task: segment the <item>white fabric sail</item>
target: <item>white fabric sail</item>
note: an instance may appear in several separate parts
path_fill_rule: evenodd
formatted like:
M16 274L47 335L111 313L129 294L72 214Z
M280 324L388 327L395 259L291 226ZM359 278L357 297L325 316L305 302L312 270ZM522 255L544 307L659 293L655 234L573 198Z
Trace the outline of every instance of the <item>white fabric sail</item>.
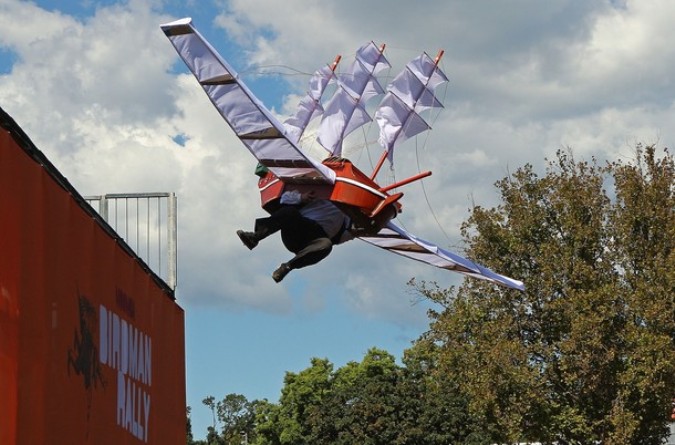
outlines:
M334 95L327 103L318 132L318 141L332 156L340 156L342 152L342 144L345 137L358 128L373 120L366 111L365 105L368 100L385 92L376 77L377 73L391 66L383 54L384 47L378 48L372 41L358 49L356 57L347 72L338 75L339 84Z
M489 281L507 287L523 291L525 288L523 282L496 273L489 269L474 262L419 238L390 222L374 236L360 237L365 242L397 254L444 269L449 270L473 277Z
M240 79L237 73L200 34L193 25L190 18L185 18L160 26L185 63L199 82L213 104L235 133L254 156L276 176L289 182L319 182L332 183L335 179L335 172L304 153L287 134L284 127L254 95Z
M439 68L436 61L430 58L425 52L407 64L405 69L389 84L387 93L375 114L375 118L380 129L379 142L386 151L390 162L393 158L393 150L396 144L412 137L430 128L430 127L419 114L429 109L443 106L434 94L437 86L449 80Z
M342 142L345 136L346 136L361 126L371 121L372 119L358 99L353 96L342 86L338 86L336 92L325 106L324 114L319 129L318 141L332 156L340 156L342 151Z
M375 118L380 128L380 136L378 141L387 152L391 162L393 155L393 148L396 143L410 138L431 128L418 113L395 94L388 93L383 100L375 115Z
M372 98L385 93L384 89L377 80L375 71L367 64L362 63L359 57L352 62L347 72L339 74L338 78L343 88L351 95L355 98L360 99L360 102L365 103ZM381 68L382 63L375 66Z
M333 64L327 65L316 71L310 79L308 92L301 100L295 114L284 121L284 125L291 140L297 144L309 123L317 117L323 114L324 110L320 102L324 92L329 83L335 79L335 75L334 70L339 60L339 56Z

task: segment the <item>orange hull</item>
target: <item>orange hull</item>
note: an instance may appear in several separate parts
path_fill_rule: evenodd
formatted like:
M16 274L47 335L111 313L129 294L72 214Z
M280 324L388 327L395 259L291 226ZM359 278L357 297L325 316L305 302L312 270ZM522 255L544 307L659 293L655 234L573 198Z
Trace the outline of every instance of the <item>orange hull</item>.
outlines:
M303 192L313 190L318 198L329 199L349 214L358 226L365 228L375 225L381 227L387 222L401 212L401 206L398 202L403 193L389 194L382 190L380 186L363 173L348 160L330 158L322 162L336 173L335 184L286 184L270 173L260 179L258 184L261 195L261 204L264 209L271 212L278 206L281 195L286 191L296 190Z

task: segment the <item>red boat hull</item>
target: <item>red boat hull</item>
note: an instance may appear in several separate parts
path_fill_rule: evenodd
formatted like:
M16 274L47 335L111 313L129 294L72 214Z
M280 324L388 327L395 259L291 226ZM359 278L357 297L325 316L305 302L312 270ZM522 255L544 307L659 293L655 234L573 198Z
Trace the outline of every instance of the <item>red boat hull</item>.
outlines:
M329 199L337 205L351 217L356 225L362 228L379 229L401 212L401 206L398 201L403 193L390 194L381 190L381 187L346 159L330 158L322 162L336 173L336 181L332 184L285 183L269 172L259 180L258 184L261 196L261 206L269 212L273 212L279 205L279 199L285 191L297 190L301 192L314 191L317 198Z

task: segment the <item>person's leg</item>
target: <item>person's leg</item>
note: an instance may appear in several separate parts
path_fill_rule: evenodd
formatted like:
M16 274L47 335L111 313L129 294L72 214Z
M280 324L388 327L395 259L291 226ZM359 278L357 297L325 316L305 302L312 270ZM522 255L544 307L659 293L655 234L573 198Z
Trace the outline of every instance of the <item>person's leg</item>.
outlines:
M282 240L287 249L296 254L292 259L285 263L282 263L278 269L272 274L273 279L277 282L281 281L291 270L306 267L317 263L329 255L332 249L332 242L327 236L321 227L316 222L304 219L291 229L282 228Z
M317 263L327 257L332 250L332 241L328 238L318 238L313 240L303 249L296 253L295 257L293 258L287 263L291 269L297 269L309 266Z
M282 263L272 274L273 279L277 282L280 282L291 270L306 267L317 263L329 255L332 249L332 241L328 238L317 238L309 243L305 248L300 250L291 260L286 263Z
M303 218L297 206L283 206L268 217L256 219L254 228L255 232L263 238L272 234L286 227L292 227L298 225Z
M250 249L254 249L261 240L287 226L290 227L295 226L302 217L297 207L293 206L283 206L268 217L256 219L254 228L254 232L248 232L240 229L236 232L243 243Z

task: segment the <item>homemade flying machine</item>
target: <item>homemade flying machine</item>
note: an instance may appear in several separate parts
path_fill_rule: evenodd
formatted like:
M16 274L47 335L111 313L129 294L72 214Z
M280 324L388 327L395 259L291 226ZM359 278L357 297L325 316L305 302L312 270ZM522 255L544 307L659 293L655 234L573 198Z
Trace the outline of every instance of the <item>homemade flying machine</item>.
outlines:
M282 123L263 105L242 81L237 73L197 31L189 17L160 26L178 53L199 82L213 104L238 137L259 162L257 170L262 207L271 213L278 206L281 194L287 191L313 191L316 197L329 199L349 215L365 242L415 260L524 291L524 283L496 273L482 266L412 235L390 221L403 210L400 201L403 194L393 190L432 174L427 171L386 186L379 186L374 180L386 160L392 161L394 149L397 144L430 128L420 115L423 111L442 106L434 93L435 88L448 80L438 65L442 52L434 59L424 53L408 63L403 71L392 80L385 93L376 76L380 71L391 66L384 55L384 46L378 47L372 41L357 50L355 59L346 71L338 74L336 68L340 58L316 71L310 81L309 93L301 100L296 114ZM372 119L364 106L369 99L383 94L383 98L374 116L379 128L379 142L384 150L372 173L368 176L342 155L343 138ZM321 116L317 140L325 151L323 160L317 159L301 146L302 136L311 121ZM328 100L322 100L329 84L334 85L334 92Z

